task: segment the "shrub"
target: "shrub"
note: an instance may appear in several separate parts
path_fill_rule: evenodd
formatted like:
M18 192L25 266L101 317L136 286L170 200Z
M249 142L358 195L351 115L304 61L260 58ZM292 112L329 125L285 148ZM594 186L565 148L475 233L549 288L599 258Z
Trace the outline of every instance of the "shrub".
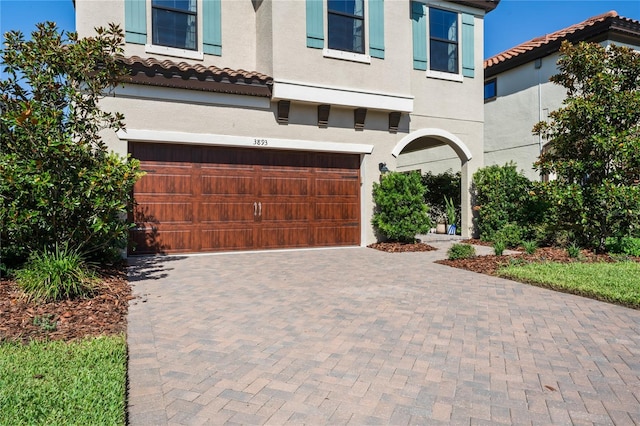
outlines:
M537 244L535 240L530 240L528 241L523 241L522 244L527 254L533 254L536 252L537 248Z
M572 243L567 248L567 252L570 258L579 258L581 254L581 250L578 244Z
M606 251L610 253L618 254L622 254L630 256L640 257L640 238L628 237L621 237L619 238L608 238L606 242Z
M47 250L33 253L24 267L16 271L15 276L18 285L26 294L29 299L44 302L55 301L90 295L94 288L96 276L89 266L78 252L71 249L66 245L60 248L57 244L53 250Z
M381 183L373 183L373 198L376 204L376 208L373 216L372 223L377 230L386 238L394 241L409 242L415 241L416 234L428 232L431 227L431 221L428 215L428 208L423 202L424 188L421 182L419 174L415 173L406 174L397 172L391 172L381 176Z
M97 27L95 37L79 39L75 33L59 33L54 23L39 24L29 40L25 40L22 32L7 32L0 60L7 79L0 80L2 119L0 123L0 191L2 203L0 207L0 257L5 269L17 267L27 260L30 253L63 241L96 258L126 246L129 226L123 219L132 201L132 187L141 174L138 161L109 153L100 133L106 129L121 130L124 125L122 114L106 112L98 107L99 101L117 84L124 71L115 57L122 52L123 33L115 24L106 29Z
M514 248L520 245L524 233L522 228L516 224L512 223L509 223L495 233L493 240L502 242L506 247L510 248Z
M505 243L503 241L497 240L499 241L494 242L493 248L494 250L494 254L498 256L501 256L503 253L506 247Z
M509 225L518 226L520 235L516 236L516 228L509 229L507 236L500 236L508 246L512 244L518 245L523 237L531 237L537 224L541 222L548 205L538 194L535 185L522 174L517 171L515 163L511 162L502 166L495 165L482 168L475 172L473 176L473 183L474 209L477 213L477 227L481 239L485 241L496 241L498 232Z
M450 260L465 259L473 257L476 255L475 248L471 245L466 244L454 243L449 249L447 253L449 261Z

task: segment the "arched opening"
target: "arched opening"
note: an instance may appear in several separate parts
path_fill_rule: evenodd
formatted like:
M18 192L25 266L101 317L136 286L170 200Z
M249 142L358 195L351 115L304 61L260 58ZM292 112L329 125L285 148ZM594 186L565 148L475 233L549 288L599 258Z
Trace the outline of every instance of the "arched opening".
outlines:
M461 215L460 221L461 227L461 234L465 237L469 237L473 234L470 198L471 173L468 166L470 161L473 157L472 152L464 142L454 134L438 128L425 128L413 132L407 135L398 142L392 151L392 155L397 158L397 170L402 172L417 171L422 175L428 172L435 174L441 174L451 170L454 174L460 171L461 177L460 187Z

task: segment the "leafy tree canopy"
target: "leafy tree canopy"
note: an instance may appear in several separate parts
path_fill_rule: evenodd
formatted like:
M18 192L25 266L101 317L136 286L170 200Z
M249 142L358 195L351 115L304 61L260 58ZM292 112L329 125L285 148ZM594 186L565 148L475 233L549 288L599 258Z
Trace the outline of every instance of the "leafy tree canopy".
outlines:
M0 214L2 247L0 263L7 265L22 263L31 251L50 247L59 242L95 255L111 252L126 241L128 226L121 220L130 202L132 185L140 177L139 162L122 158L108 151L99 133L105 129L120 130L124 127L122 115L101 110L98 106L100 99L117 84L124 71L115 57L122 52L123 31L116 25L97 29L94 37L79 39L76 33L59 32L55 23L38 24L29 41L18 31L6 32L1 62L7 77L0 81L0 107L2 114L0 124Z
M548 148L534 166L543 174L554 174L557 178L544 187L555 209L560 226L572 233L575 240L583 246L603 250L607 237L637 233L640 225L640 129L640 56L631 49L613 45L605 47L596 44L583 42L576 45L564 42L561 48L562 56L558 63L560 73L552 77L551 81L566 88L567 94L563 107L551 113L549 122L538 123L533 130L549 142Z

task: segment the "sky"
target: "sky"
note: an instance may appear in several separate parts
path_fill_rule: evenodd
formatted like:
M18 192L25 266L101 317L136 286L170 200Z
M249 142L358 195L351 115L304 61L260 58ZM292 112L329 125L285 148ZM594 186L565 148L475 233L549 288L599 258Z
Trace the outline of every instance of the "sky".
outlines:
M605 13L615 9L619 15L640 21L640 0L502 0L497 8L485 17L485 59L533 38L550 33L580 22L590 17ZM66 30L75 30L74 8L72 0L0 0L0 34L17 28L27 34L35 29L35 23L50 20L57 22L59 27ZM390 1L409 1L407 0L386 0Z

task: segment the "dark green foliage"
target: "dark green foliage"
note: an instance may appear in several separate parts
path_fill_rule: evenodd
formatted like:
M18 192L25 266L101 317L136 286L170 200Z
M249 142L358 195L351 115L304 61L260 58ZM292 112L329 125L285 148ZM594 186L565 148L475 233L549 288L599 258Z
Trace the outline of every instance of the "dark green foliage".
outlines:
M501 256L503 253L506 247L505 243L502 241L498 240L493 244L494 254L497 256Z
M555 174L557 178L543 186L555 211L554 215L559 228L584 247L604 251L608 236L624 236L640 228L640 154L640 56L631 49L613 45L605 47L589 43L572 44L564 42L561 49L562 56L558 63L560 73L550 79L567 90L567 97L562 108L550 113L550 121L538 123L533 131L549 141L548 148L535 165L542 174Z
M414 242L416 234L427 233L432 225L428 215L428 208L423 202L424 188L421 182L419 174L415 173L406 174L397 172L390 172L381 176L381 183L373 183L373 198L376 206L372 221L375 228L385 237L390 240L404 242Z
M96 38L78 39L76 33L59 33L54 23L38 24L31 41L25 41L21 32L6 32L2 62L7 78L0 82L2 115L0 133L0 237L2 241L0 262L6 268L23 263L31 252L63 243L99 259L125 245L129 226L123 219L130 204L133 185L140 175L139 164L136 160L123 158L109 152L101 139L100 132L105 129L119 130L123 128L123 117L119 114L106 113L98 108L98 103L108 90L115 86L123 72L114 57L121 52L122 32L116 25L106 29L98 28Z
M500 239L510 247L518 246L523 238L528 238L534 234L536 225L542 222L547 206L546 202L540 197L535 189L535 185L522 174L517 171L515 163L511 162L502 166L493 165L479 169L473 176L473 188L477 225L481 240L492 241Z
M56 245L53 250L46 249L42 252L34 252L22 269L16 270L15 277L18 285L25 293L29 299L44 302L55 301L90 295L93 290L96 279L96 275L78 252L66 246L60 247Z
M421 178L422 182L426 189L424 197L424 201L429 207L429 212L433 223L437 223L446 219L446 210L445 197L451 199L455 207L455 212L458 223L449 223L460 225L461 211L461 172L454 173L450 170L440 174L433 174L430 172L425 173Z
M473 257L476 255L475 249L472 245L456 243L451 246L447 252L448 259L450 260L465 259Z
M621 237L617 238L608 238L606 241L606 251L610 253L621 254L631 256L640 257L640 238L628 237Z

